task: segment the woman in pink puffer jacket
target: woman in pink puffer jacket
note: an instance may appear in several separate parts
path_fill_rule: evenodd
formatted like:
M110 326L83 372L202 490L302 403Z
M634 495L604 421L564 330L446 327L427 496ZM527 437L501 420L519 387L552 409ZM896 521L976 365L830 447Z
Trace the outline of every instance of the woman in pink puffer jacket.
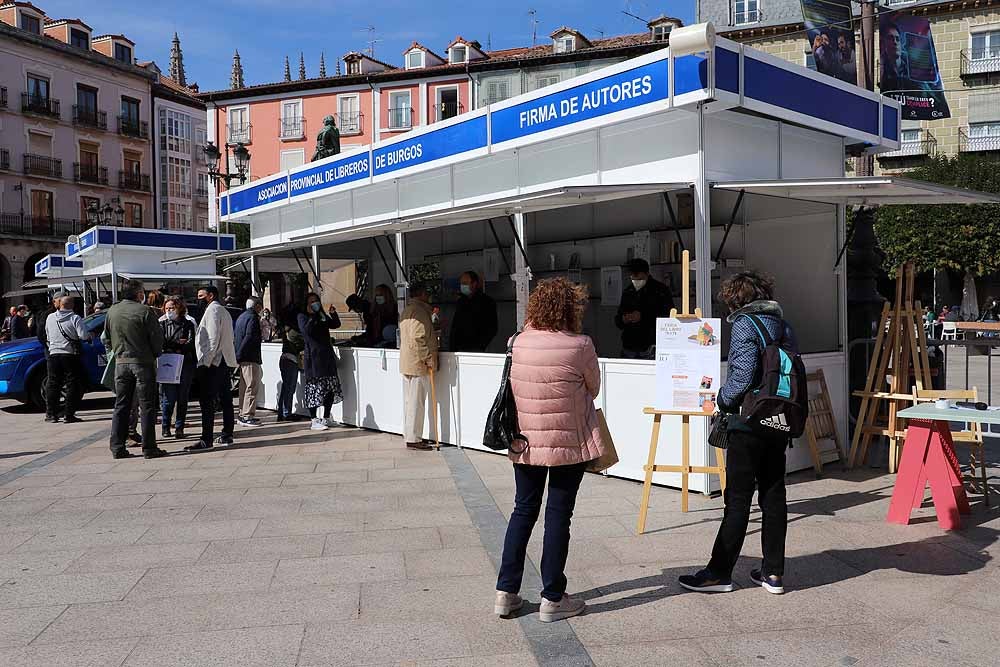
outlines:
M600 375L595 347L589 337L579 333L588 299L586 289L563 278L542 280L529 297L526 327L514 343L511 382L517 408L520 430L529 442L522 453L511 452L516 485L515 506L509 521L497 586L495 612L503 617L521 608L523 601L519 595L528 541L539 514L547 480L548 487L541 571L543 586L539 620L549 622L574 616L584 611L585 601L567 595L564 570L567 558L572 514L587 462L600 457L602 444L594 403L600 389Z

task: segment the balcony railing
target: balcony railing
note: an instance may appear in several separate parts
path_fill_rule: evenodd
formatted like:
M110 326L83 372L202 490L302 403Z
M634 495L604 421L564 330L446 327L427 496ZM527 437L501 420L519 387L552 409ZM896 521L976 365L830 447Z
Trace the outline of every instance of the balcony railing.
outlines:
M895 151L880 153L876 156L880 159L908 157L919 157L923 156L934 157L937 149L937 140L929 131L923 130L920 140L908 141L901 141L900 148Z
M280 139L302 139L304 136L304 118L300 117L282 117L280 120Z
M107 130L107 113L92 108L73 105L73 122L75 125L95 128L101 130Z
M232 124L228 125L227 134L229 144L234 144L238 143L249 144L251 141L251 133L252 125L249 123L244 123L240 124Z
M8 104L8 93L6 87L0 87L0 108L7 108Z
M30 175L54 178L62 178L62 160L44 156L27 153L23 155L23 173Z
M389 116L389 129L410 129L412 126L412 115L413 111L412 107L388 108Z
M977 136L970 136L969 131L965 128L960 128L959 133L959 152L977 152L1000 151L1000 133L995 133Z
M36 114L56 118L60 118L60 101L49 97L45 97L38 95L32 95L28 93L22 93L22 112Z
M989 47L991 48L967 49L961 51L961 57L960 76L964 77L981 75L1000 72L1000 47Z
M119 170L119 188L144 192L150 192L151 188L150 181L150 176L147 174L141 174L123 170Z
M73 219L64 219L15 213L0 214L0 233L29 236L40 236L64 238L72 234L79 234L81 230L80 221Z
M123 136L131 137L146 140L149 138L149 129L147 121L133 119L128 116L120 115L117 117L118 125L118 133Z
M445 120L456 116L461 113L462 105L458 102L441 102L436 105L437 121Z
M360 112L335 113L335 119L339 130L342 135L355 135L362 134L363 130L363 114Z
M10 153L9 149L0 149L0 170L11 170Z
M74 179L76 182L91 183L101 185L108 185L108 171L107 167L91 164L75 162L74 165Z

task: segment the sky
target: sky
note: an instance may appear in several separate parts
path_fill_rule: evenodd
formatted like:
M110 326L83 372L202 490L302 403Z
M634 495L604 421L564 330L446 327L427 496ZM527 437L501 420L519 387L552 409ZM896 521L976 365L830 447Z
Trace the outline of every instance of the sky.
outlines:
M556 0L438 0L426 3L402 2L398 0L342 0L312 3L283 0L160 0L97 0L88 4L75 0L32 0L51 18L80 18L94 29L94 34L123 33L136 43L136 56L140 61L153 60L167 73L172 35L176 31L180 36L188 84L197 81L202 91L228 88L234 50L239 49L246 85L281 81L285 54L290 58L293 79L297 77L300 51L304 54L308 78L318 76L319 55L324 52L328 75L334 75L336 61L349 51L364 51L371 39L368 27L374 26L375 58L401 67L403 51L415 40L441 55L457 35L500 49L532 44L532 8L536 13L538 43L544 43L552 31L564 25L577 29L590 39L645 31L643 23L624 14L623 10L647 19L664 14L680 18L687 24L694 21L694 0L576 0L570 4Z

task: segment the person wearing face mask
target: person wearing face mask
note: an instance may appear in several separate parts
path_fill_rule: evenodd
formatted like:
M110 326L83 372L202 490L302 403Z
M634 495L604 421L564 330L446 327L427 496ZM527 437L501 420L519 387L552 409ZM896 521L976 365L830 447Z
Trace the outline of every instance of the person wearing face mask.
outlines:
M628 359L653 359L655 354L655 330L657 318L667 317L674 306L673 298L667 286L651 277L649 273L649 263L640 258L635 258L626 265L632 282L624 288L615 320L616 326L622 330L622 342L621 357Z
M196 374L199 387L199 401L201 412L201 438L195 445L184 447L188 452L209 449L216 445L232 445L235 419L232 399L231 373L237 366L232 317L219 300L219 289L212 284L199 289L197 297L203 308L203 314L195 335L197 361L198 365ZM218 440L213 440L216 401L220 402L223 418L223 431Z
M236 321L234 336L237 360L240 369L239 400L240 413L237 419L239 425L247 427L256 427L262 424L256 417L258 390L262 377L262 333L260 315L263 306L258 298L252 297L246 300L246 308Z
M467 271L460 276L460 294L450 332L449 347L452 352L485 352L498 330L497 313L496 304L493 299L482 292L480 278L475 271Z
M183 355L183 365L179 384L161 384L161 433L163 438L173 437L180 440L185 437L185 424L191 387L194 378L197 361L195 346L195 323L187 314L186 306L179 297L171 297L164 303L165 314L158 319L164 336L163 352ZM176 419L173 432L171 432L171 423L176 409Z
M59 293L55 300L59 305L59 309L46 319L46 338L48 342L46 401L46 422L58 422L58 408L61 395L65 395L64 423L73 423L81 420L74 415L80 399L84 372L82 361L82 341L92 338L80 316L74 312L74 298L63 293Z
M304 381L304 405L308 408L311 418L311 430L324 430L337 424L331 419L331 410L333 405L343 400L342 392L330 332L341 326L341 321L335 309L331 305L328 312L324 312L319 294L311 292L307 296L305 312L299 314L297 320L305 343L303 371ZM318 411L321 405L324 409L324 416L319 418Z

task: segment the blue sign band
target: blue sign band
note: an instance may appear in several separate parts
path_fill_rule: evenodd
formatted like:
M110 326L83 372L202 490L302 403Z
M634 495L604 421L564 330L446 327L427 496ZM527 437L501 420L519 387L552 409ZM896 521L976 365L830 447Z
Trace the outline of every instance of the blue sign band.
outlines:
M290 173L289 178L290 200L310 193L365 179L370 177L370 156L368 150L344 158L320 165L308 167L304 169Z
M654 102L669 99L668 62L664 59L623 72L496 111L491 114L491 139L494 144L523 137ZM675 74L679 64L687 59L675 59Z
M288 197L288 179L284 174L279 177L270 179L251 186L245 189L228 193L227 197L229 213L237 213L254 209L271 203L287 201Z
M899 113L897 109L884 104L882 111L883 116L882 129L882 136L890 140L895 141L899 140Z
M487 146L487 131L486 116L482 115L472 119L422 134L406 140L397 142L374 150L372 156L374 175L380 175L449 157Z
M879 136L878 101L871 99L747 56L744 60L744 96L845 127Z
M229 210L228 195L223 195L219 197L220 215L222 216L226 216L229 214Z

